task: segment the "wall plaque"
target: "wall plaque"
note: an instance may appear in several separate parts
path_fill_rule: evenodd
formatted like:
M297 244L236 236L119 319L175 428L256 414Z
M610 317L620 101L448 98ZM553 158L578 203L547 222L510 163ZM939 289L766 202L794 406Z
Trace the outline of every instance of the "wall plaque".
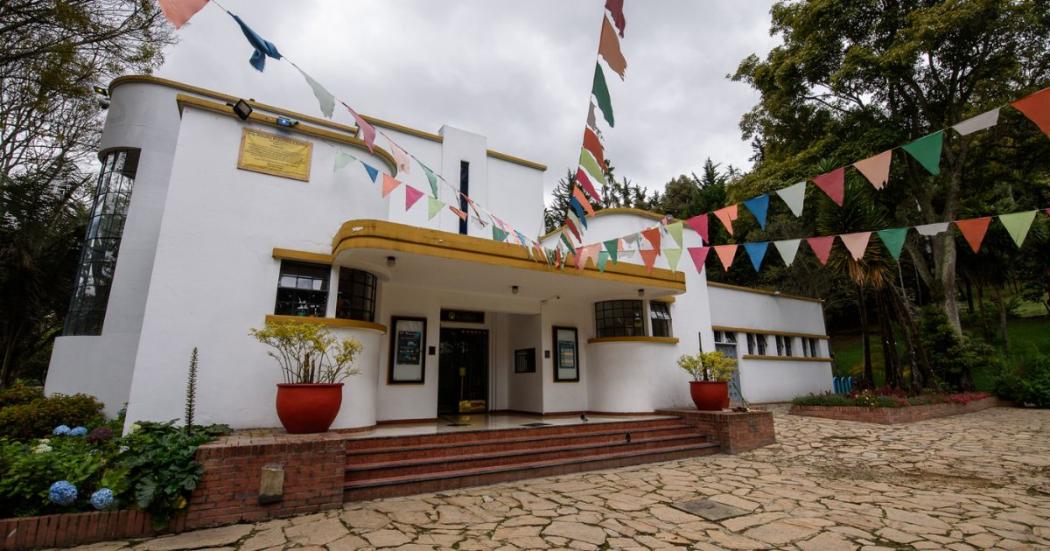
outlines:
M237 167L240 169L303 181L309 181L313 143L247 128L243 128Z

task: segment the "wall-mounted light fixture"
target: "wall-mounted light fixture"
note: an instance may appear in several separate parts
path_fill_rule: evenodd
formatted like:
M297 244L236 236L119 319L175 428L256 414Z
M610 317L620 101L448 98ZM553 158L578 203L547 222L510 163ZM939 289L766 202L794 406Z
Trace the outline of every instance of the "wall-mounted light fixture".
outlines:
M253 111L253 108L244 99L240 99L234 104L230 105L233 111L242 121L248 119Z
M639 288L637 292L638 296L640 297L644 297L644 290L643 288Z
M299 124L299 121L285 117L281 116L276 118L276 124L281 127L290 128L294 127Z
M515 285L514 284L511 288L511 290L512 294L517 295L519 292L519 286Z
M392 268L396 267L396 257L392 256L388 256L387 258L386 256L386 263L387 267Z

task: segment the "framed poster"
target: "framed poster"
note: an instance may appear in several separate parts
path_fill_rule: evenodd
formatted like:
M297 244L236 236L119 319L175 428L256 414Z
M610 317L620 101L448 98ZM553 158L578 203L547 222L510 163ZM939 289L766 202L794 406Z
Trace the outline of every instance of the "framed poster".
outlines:
M303 181L309 181L313 143L247 128L243 128L237 168L260 173Z
M517 349L514 353L514 373L532 373L536 372L535 352L535 348L528 348L526 349Z
M388 379L388 384L424 384L425 369L426 331L426 318L410 317L396 317L391 317L390 345Z
M554 360L554 382L579 382L578 344L576 328L553 326Z

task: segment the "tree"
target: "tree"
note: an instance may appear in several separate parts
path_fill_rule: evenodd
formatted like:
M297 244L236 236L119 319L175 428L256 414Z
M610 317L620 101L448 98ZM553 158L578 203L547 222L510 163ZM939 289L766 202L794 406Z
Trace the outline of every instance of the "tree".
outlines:
M142 0L9 0L0 4L0 220L0 386L9 385L17 375L32 375L32 363L39 364L61 326L66 309L87 208L90 162L99 135L101 106L93 87L125 72L149 72L161 62L161 49L174 40L154 2Z

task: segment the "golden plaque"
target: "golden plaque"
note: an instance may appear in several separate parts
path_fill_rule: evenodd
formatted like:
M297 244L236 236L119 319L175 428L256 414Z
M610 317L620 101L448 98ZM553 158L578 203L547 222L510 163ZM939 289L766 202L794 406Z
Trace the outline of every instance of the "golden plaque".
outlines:
M309 181L312 151L312 143L252 129L243 128L237 167L246 170L303 181Z

